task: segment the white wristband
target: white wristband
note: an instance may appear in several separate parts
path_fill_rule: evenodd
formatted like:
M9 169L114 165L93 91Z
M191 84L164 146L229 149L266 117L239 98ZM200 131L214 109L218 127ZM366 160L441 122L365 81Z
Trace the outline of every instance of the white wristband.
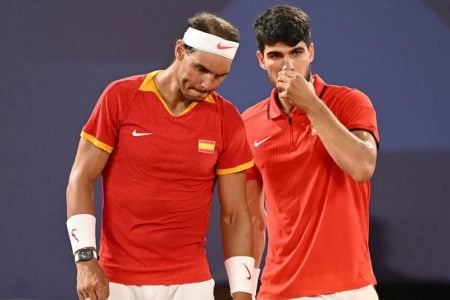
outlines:
M79 214L71 216L66 223L70 241L73 253L75 254L75 252L82 248L96 248L96 240L95 231L96 219L94 215L88 214Z
M225 267L229 282L231 296L232 295L237 292L243 292L248 293L254 295L253 282L254 258L249 256L234 256L224 260Z

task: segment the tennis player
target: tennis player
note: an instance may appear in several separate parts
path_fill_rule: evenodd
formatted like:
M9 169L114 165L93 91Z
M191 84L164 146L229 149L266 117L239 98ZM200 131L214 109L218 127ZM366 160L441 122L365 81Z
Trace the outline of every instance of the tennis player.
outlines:
M239 44L239 31L228 22L210 13L199 13L189 19L183 38L177 41L173 50L175 60L165 69L117 80L107 86L82 130L78 149L67 187L67 227L77 269L77 291L80 299L209 299L213 299L214 282L209 269L205 249L214 184L217 180L221 210L221 225L224 257L231 293L234 299L251 299L254 288L251 274L254 268L252 241L252 224L246 201L246 170L254 165L247 141L243 122L236 108L215 91L228 75ZM103 184L103 206L99 255L95 237L94 184L101 175Z
M379 137L375 111L369 98L362 92L353 88L328 84L317 74L311 75L311 64L314 58L314 46L311 41L309 16L296 6L276 5L268 9L257 18L254 29L258 44L257 59L262 69L266 71L273 88L270 95L244 112L243 117L255 162L255 168L249 173L248 192L249 205L254 216L255 263L259 267L265 243L265 232L267 227L268 239L267 252L258 299L286 299L371 300L378 299L374 286L376 281L372 268L368 244L369 220L370 179L375 169Z

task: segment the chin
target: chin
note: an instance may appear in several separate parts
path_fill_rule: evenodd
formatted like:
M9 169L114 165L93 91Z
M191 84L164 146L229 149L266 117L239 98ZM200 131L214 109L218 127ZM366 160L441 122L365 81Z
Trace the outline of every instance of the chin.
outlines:
M193 96L187 97L185 98L192 102L200 102L204 100L208 95L204 96Z

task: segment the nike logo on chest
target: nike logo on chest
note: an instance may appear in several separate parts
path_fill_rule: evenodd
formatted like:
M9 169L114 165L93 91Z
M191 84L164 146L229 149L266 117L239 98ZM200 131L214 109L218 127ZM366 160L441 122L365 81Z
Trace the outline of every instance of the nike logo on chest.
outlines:
M154 133L150 132L138 132L135 130L133 130L132 135L132 136L137 137L152 135Z
M271 136L269 136L261 140L257 141L255 140L253 145L256 149L258 147L265 142L271 138Z

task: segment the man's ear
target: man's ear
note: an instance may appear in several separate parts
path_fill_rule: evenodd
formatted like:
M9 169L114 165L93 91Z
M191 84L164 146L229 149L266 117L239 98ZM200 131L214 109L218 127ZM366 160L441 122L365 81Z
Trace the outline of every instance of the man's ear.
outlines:
M309 53L310 57L309 58L309 62L312 63L314 59L315 54L314 49L314 43L311 42L308 48L309 48Z
M266 70L267 69L264 62L264 56L259 50L256 52L256 56L260 66L263 70Z
M175 59L182 59L183 56L185 52L185 45L183 41L181 40L177 40L174 51Z

